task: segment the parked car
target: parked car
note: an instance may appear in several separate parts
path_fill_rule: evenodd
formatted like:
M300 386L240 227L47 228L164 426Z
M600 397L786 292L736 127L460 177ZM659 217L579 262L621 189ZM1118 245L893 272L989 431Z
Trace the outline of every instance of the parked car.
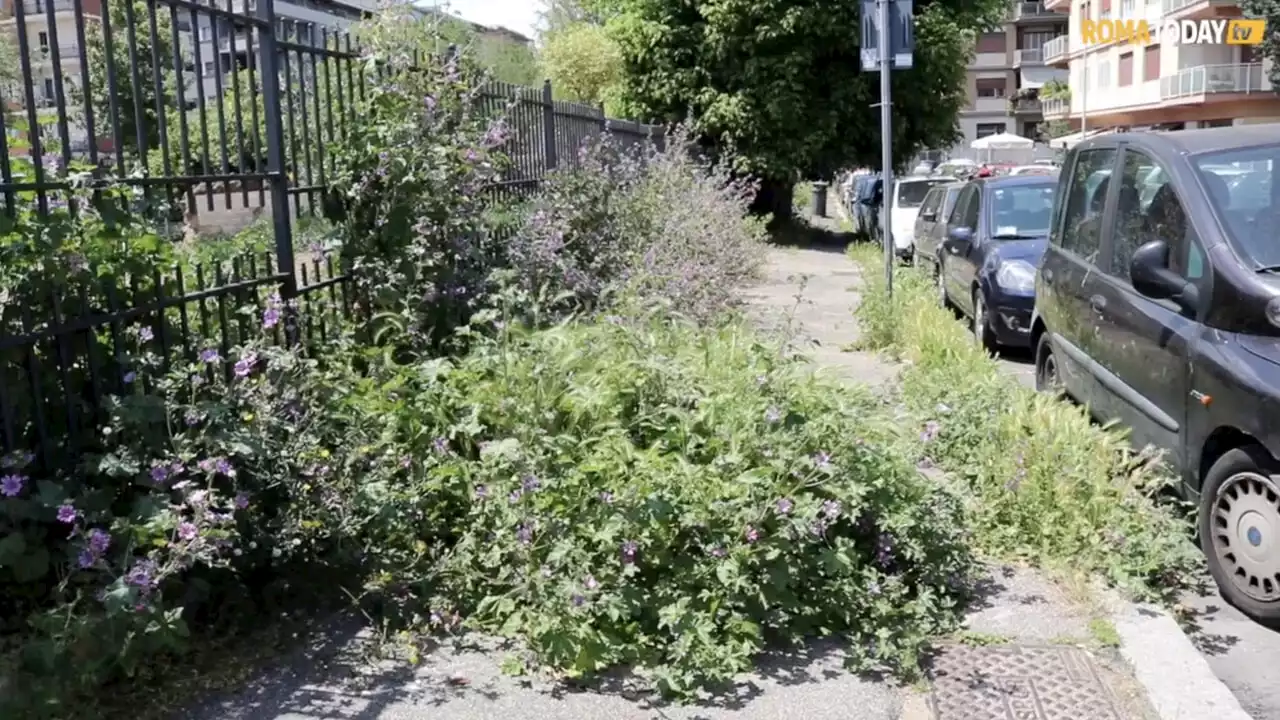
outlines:
M890 232L895 251L898 256L905 259L912 257L914 242L914 230L916 220L923 202L930 189L936 186L948 183L949 179L930 177L907 177L895 181L890 208Z
M939 289L941 302L958 310L969 319L976 338L989 350L997 350L1000 346L1029 347L1031 319L1034 308L1034 281L1036 268L1046 248L1057 181L1052 177L1028 175L978 179L963 187L948 220L948 234L940 254Z
M874 198L874 186L879 177L873 174L859 176L855 183L852 203L853 219L856 232L867 234L873 234L872 221L872 212L871 203Z
M942 249L942 243L946 236L947 222L959 193L964 186L963 182L949 182L933 186L929 191L920 209L914 230L913 262L931 269L935 278L940 265L939 253Z
M1056 176L1060 170L1056 167L1051 165L1028 165L1012 167L1008 170L1007 174L1012 176L1027 175L1045 175Z
M1256 125L1170 132L1110 134L1085 140L1069 151L1060 180L1049 245L1036 279L1037 306L1032 328L1038 388L1063 392L1085 404L1096 418L1128 425L1134 445L1159 447L1180 476L1183 492L1199 506L1198 534L1212 574L1225 598L1254 618L1273 623L1280 620L1280 360L1280 207L1274 194L1256 192L1263 181L1270 189L1280 168L1280 126ZM1253 181L1229 181L1223 168L1251 170ZM1090 189L1089 179L1101 173L1107 178Z

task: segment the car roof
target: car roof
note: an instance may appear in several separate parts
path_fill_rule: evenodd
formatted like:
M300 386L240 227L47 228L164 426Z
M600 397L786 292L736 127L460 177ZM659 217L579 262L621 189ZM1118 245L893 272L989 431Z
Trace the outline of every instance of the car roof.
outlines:
M1132 139L1140 143L1188 154L1195 154L1222 151L1280 143L1280 124L1259 124L1172 131L1142 131L1123 133L1112 133L1085 140L1078 147L1108 146L1119 140Z
M1057 178L1047 175L1025 174L1027 175L1018 175L981 178L971 181L981 185L995 189L1028 185L1037 185L1056 186L1058 182Z
M905 177L898 178L896 182L901 183L910 183L927 181L937 183L944 179L933 176L907 176Z

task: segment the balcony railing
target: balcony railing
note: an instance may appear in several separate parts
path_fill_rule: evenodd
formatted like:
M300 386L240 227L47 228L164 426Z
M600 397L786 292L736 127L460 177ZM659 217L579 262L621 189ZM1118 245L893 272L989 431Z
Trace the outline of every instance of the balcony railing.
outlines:
M1016 66L1023 66L1044 65L1044 59L1043 46L1036 48L1031 48L1016 50L1015 59Z
M1012 18L1015 22L1023 19L1038 18L1053 15L1053 13L1046 8L1044 2L1019 2L1013 5Z
M70 0L25 0L23 3L23 8L25 15L29 16L35 14L44 14L50 5L55 12L70 11L74 10L74 3Z
M1043 112L1043 106L1042 101L1036 98L1017 98L1010 101L1010 108L1013 114L1038 114Z
M1047 119L1065 118L1069 115L1070 109L1070 100L1063 98L1050 98L1041 100L1041 109L1043 116Z
M1063 35L1045 42L1041 49L1042 61L1047 63L1064 57L1068 54L1069 46L1069 35Z
M1243 93L1258 92L1271 89L1261 63L1237 64L1207 65L1183 69L1173 75L1161 78L1161 98L1167 100L1221 93Z

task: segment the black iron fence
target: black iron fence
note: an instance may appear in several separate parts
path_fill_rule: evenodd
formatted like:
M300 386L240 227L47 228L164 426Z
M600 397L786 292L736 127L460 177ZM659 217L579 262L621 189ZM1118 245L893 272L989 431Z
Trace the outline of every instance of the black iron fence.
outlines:
M355 305L347 275L321 250L299 245L297 235L307 219L320 214L323 193L338 167L331 151L358 116L370 78L357 40L345 32L278 16L272 0L30 0L10 4L19 66L0 79L0 404L0 449L6 452L33 449L49 465L77 456L80 442L102 421L102 399L135 383L138 358L149 355L165 367L212 350L225 354L259 332L272 307L290 303L303 306L301 326L274 327L281 343L324 337ZM553 168L578 162L578 149L587 138L608 129L625 141L662 143L662 129L606 119L601 109L554 101L551 87L525 88L494 83L480 100L508 113L510 169L492 191L498 201L523 197ZM235 227L255 218L267 229L261 251L231 258L204 257L200 227Z

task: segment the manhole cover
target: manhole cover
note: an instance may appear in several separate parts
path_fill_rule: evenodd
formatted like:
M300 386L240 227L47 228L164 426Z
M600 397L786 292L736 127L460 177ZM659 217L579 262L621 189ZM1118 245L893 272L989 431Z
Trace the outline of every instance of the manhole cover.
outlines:
M1089 655L1079 648L1055 647L994 646L976 647L958 645L946 647L933 664L934 684L933 697L938 720L1122 720L1111 692L1101 679Z

